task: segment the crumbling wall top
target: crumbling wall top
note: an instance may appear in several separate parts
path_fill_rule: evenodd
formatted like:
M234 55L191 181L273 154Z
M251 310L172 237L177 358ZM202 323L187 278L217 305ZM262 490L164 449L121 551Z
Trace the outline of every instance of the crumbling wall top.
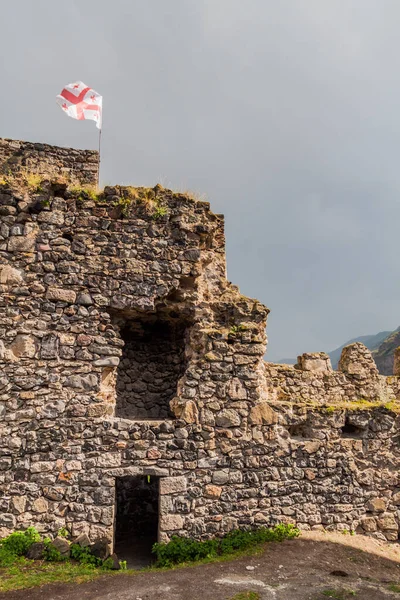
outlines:
M370 350L365 347L362 343L358 342L346 346L342 351L338 366L339 371L360 379L373 379L379 376L378 370L373 358Z
M93 150L84 150L54 146L46 144L0 138L0 174L5 175L9 173L13 174L23 171L27 171L43 175L62 176L72 182L84 185L96 185L98 178L98 152Z
M317 353L304 353L297 357L297 368L305 371L328 372L332 372L332 367L330 358L327 354L323 352Z

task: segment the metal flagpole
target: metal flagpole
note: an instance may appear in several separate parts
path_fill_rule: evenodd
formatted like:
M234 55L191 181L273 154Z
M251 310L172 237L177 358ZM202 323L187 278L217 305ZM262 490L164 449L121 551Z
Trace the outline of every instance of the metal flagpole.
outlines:
M99 131L99 135L98 154L98 177L97 186L99 189L100 181L100 174L101 152L101 136L102 130L100 127Z

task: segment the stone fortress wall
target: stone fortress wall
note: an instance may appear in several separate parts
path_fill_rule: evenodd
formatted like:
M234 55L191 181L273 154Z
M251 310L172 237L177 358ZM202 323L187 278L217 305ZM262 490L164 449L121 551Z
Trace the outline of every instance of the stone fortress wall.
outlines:
M235 528L289 522L308 528L357 530L383 539L398 540L400 514L398 377L380 377L368 349L357 343L344 349L338 371L332 371L328 357L324 353L301 355L296 366L265 364L267 307L244 296L226 278L223 216L211 213L209 205L156 186L152 189L108 187L96 202L78 190L48 183L40 194L0 185L0 535L32 525L53 536L64 526L75 536L85 533L93 540L104 537L113 543L116 511L116 482L128 476L142 475L159 478L159 539L166 542L173 534L205 539Z
M44 175L61 176L66 178L72 183L78 183L86 185L96 185L98 178L99 156L97 151L89 150L80 150L69 148L63 148L40 143L34 143L16 140L0 138L0 175L15 174L22 171Z

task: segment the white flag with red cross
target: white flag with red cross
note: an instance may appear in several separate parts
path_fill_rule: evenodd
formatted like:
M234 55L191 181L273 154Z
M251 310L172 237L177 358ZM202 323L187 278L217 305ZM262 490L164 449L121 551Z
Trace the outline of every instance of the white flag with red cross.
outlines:
M97 126L101 131L102 113L102 96L82 82L78 81L67 85L56 98L57 102L67 115L78 120L94 120Z

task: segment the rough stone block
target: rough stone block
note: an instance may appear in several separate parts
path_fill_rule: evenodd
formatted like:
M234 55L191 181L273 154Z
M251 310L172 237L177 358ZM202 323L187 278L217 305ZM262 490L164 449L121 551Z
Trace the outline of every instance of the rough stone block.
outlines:
M55 418L63 416L66 407L66 403L60 400L47 404L44 406L41 412L42 416L49 418Z
M63 225L64 223L64 214L60 211L42 211L38 216L38 222L44 223L48 223L54 225Z
M37 351L37 342L35 337L28 335L21 334L17 335L14 341L10 346L9 350L10 350L15 358L33 358Z
M18 236L14 236L9 238L8 244L7 248L9 252L16 252L14 253L20 252L29 253L35 251L35 238L33 237Z
M65 381L64 386L74 388L80 390L85 390L90 391L98 388L99 382L97 375L93 374L87 375L72 375L68 377Z
M96 458L96 466L104 468L112 468L120 466L121 462L121 455L118 453L106 453Z
M215 420L217 426L226 428L233 427L238 427L241 423L241 419L237 411L232 409L223 409L216 415Z
M160 515L160 529L167 531L174 531L183 529L184 519L179 515L172 514L168 515Z
M305 441L302 447L304 451L305 452L309 454L313 454L317 452L321 447L321 441L317 440L313 441Z
M110 550L110 545L107 539L100 539L90 546L90 549L93 555L103 560L104 560L110 556L111 548Z
M52 543L51 546L60 552L60 554L64 557L69 557L70 553L70 545L66 539L60 537L56 537Z
M384 533L386 540L391 541L398 541L398 533L397 529L395 530L385 530Z
M327 373L332 372L332 368L331 361L329 355L323 352L318 353L305 353L297 357L297 368L306 371L312 371L318 373Z
M254 519L255 523L265 525L270 523L271 519L269 515L261 512L259 512L254 515Z
M0 283L4 285L20 285L23 281L23 275L19 270L12 267L8 265L6 265L1 268L0 273Z
M41 344L40 357L43 359L49 359L49 360L58 358L59 339L57 335L51 334L44 337Z
M396 520L394 515L390 513L385 513L377 519L378 528L382 530L398 530L399 526Z
M94 303L92 298L90 294L88 293L82 293L78 295L76 302L77 304L85 306L90 306Z
M74 540L74 543L84 548L85 547L89 546L91 542L90 541L89 537L84 533L80 535Z
M243 400L247 398L247 391L243 383L239 378L235 377L229 382L226 388L226 391L229 397L233 400Z
M214 484L219 485L223 485L229 481L229 471L218 470L213 472L212 476L212 480Z
M99 359L93 362L93 365L97 367L117 367L120 361L119 357L114 356L110 356L105 358Z
M384 512L386 510L387 504L387 499L383 498L374 498L370 500L369 500L367 504L367 510L378 513L380 512Z
M214 485L206 485L205 488L205 497L210 498L218 499L221 495L222 489L220 486Z
M44 557L45 545L43 542L34 542L29 548L26 555L27 559L32 560L40 560Z
M263 402L252 407L250 411L249 420L251 424L256 424L263 425L261 424L270 425L278 423L278 415L267 403Z
M39 513L44 513L48 511L48 501L41 497L33 501L32 506L32 511Z
M174 397L170 402L170 406L171 410L177 418L184 420L187 423L194 423L198 422L198 410L196 404L191 400L185 400L179 397Z
M13 530L15 527L16 523L16 519L14 515L9 513L0 513L0 527L8 528Z
M20 514L24 512L25 512L26 505L27 501L27 497L25 496L14 496L11 500L11 504L15 513Z
M49 287L46 294L46 298L49 300L58 301L74 304L76 299L76 292L72 290L62 289L64 288Z
M181 476L177 477L164 477L160 478L160 483L159 481L160 489L160 495L165 494L171 494L180 493L186 491L187 487L187 481L186 477Z

